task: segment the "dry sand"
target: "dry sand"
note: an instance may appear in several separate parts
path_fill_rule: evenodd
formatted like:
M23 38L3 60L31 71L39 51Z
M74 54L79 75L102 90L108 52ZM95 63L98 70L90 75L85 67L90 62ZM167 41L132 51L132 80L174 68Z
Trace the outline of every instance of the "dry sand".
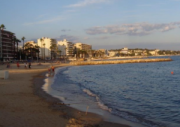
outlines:
M10 76L8 80L0 79L0 127L127 127L129 126L103 121L102 117L96 114L90 113L86 114L83 112L77 110L65 105L59 100L50 96L44 92L41 88L44 82L44 72L47 72L47 69L50 65L50 63L44 63L40 66L33 62L31 69L24 69L23 64L20 64L19 70L14 63L9 70L6 67L6 65L0 65L0 70L8 70ZM55 67L64 66L68 65L64 65L55 64L54 63Z

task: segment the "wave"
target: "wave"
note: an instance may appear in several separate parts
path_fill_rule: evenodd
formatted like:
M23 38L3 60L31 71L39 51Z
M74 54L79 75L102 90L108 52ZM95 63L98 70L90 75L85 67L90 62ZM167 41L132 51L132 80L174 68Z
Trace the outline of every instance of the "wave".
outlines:
M95 94L93 93L89 90L84 88L83 91L84 92L90 96L95 97L96 100L99 107L104 110L111 112L113 110L101 102L99 97Z
M83 92L84 92L90 96L95 97L95 98L97 102L96 102L98 106L102 109L107 111L115 115L130 121L137 123L141 123L141 124L146 126L149 127L158 127L165 126L157 123L151 122L153 121L146 120L134 115L133 114L128 112L120 111L116 109L113 111L111 111L113 110L101 102L100 97L99 99L98 95L95 94L91 91L85 88L83 88Z

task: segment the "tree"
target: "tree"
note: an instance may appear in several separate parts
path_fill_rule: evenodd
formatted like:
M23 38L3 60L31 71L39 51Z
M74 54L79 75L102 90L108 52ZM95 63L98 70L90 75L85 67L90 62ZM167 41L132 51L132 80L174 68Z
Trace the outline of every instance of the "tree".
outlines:
M44 49L44 61L45 59L45 43L43 43Z
M18 56L18 43L21 42L20 40L15 37L17 36L14 36L13 41L14 41L14 45L17 44L17 47L16 52ZM14 47L15 49L15 46Z
M34 46L32 44L28 43L27 42L24 46L24 52L26 52L26 55L30 57L31 57L32 60L32 51L34 48Z
M39 59L39 48L41 48L37 45L35 45L34 48L35 48L35 52L38 53L38 56L37 56Z
M2 30L6 29L4 24L1 24L0 29L1 27L1 31Z
M29 57L34 58L38 57L36 54L39 53L39 46L35 45L33 45L30 43L26 43L24 46L25 50L24 51ZM38 54L38 55L39 55L40 54Z
M44 48L44 53L43 53L41 48L42 59L43 58L43 54L44 54L44 60L45 58L45 44L43 44ZM44 39L42 38L40 39L41 43L44 42Z
M24 51L24 40L26 39L23 35L22 39L23 43L23 53Z
M54 58L57 51L57 45L56 44L51 42L51 47L50 45L51 53L51 58L52 60L52 56L54 56ZM52 54L53 54L54 55L52 55Z
M61 57L61 53L62 51L57 49L57 52L60 57Z

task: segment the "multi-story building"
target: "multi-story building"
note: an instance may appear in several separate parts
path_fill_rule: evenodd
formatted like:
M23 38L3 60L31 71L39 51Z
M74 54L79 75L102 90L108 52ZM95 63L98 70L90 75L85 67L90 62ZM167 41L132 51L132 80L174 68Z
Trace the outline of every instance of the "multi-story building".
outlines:
M65 38L64 40L60 41L57 42L57 46L59 51L61 52L60 55L63 56L73 56L73 48L74 44L72 42L68 42Z
M56 40L51 38L43 37L39 39L38 38L37 43L40 48L40 50L39 55L41 59L45 59L50 60L52 58L53 60L55 56L54 53L52 54L51 46L54 45L52 44L56 45Z
M150 50L149 53L154 56L157 55L158 55L159 49L154 49L156 50Z
M129 48L125 47L119 51L121 52L119 53L124 54L128 54L128 49Z
M3 61L15 59L17 58L18 42L16 43L15 39L16 37L14 33L6 30L0 30L0 60L4 60ZM16 45L17 43L17 47Z
M75 45L74 45L77 49L87 51L92 50L92 45L85 44L81 43L75 43Z
M119 52L120 51L113 50L109 50L108 53L110 57L112 57L116 56Z
M76 43L74 44L74 47L76 51L77 54L78 50L86 51L87 54L85 55L85 54L83 54L83 57L87 57L88 56L88 57L92 57L92 45L84 44L83 43ZM82 55L80 54L80 55ZM81 56L80 57L81 57Z

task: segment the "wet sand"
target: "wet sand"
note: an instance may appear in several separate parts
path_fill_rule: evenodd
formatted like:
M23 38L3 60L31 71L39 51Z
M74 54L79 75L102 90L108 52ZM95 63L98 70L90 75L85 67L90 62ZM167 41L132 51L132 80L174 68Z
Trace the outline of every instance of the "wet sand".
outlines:
M58 99L51 96L42 90L41 88L44 83L45 73L48 69L47 68L52 64L48 63L44 63L40 66L33 62L31 69L24 69L23 64L20 64L21 67L18 69L14 63L9 70L6 67L6 65L0 65L0 70L8 70L10 76L8 80L0 79L0 127L129 127L126 125L119 124L103 121L103 118L99 115L91 113L85 114L85 112L80 111L70 107L64 104ZM58 65L60 64L54 64L54 67L69 66L65 64Z

